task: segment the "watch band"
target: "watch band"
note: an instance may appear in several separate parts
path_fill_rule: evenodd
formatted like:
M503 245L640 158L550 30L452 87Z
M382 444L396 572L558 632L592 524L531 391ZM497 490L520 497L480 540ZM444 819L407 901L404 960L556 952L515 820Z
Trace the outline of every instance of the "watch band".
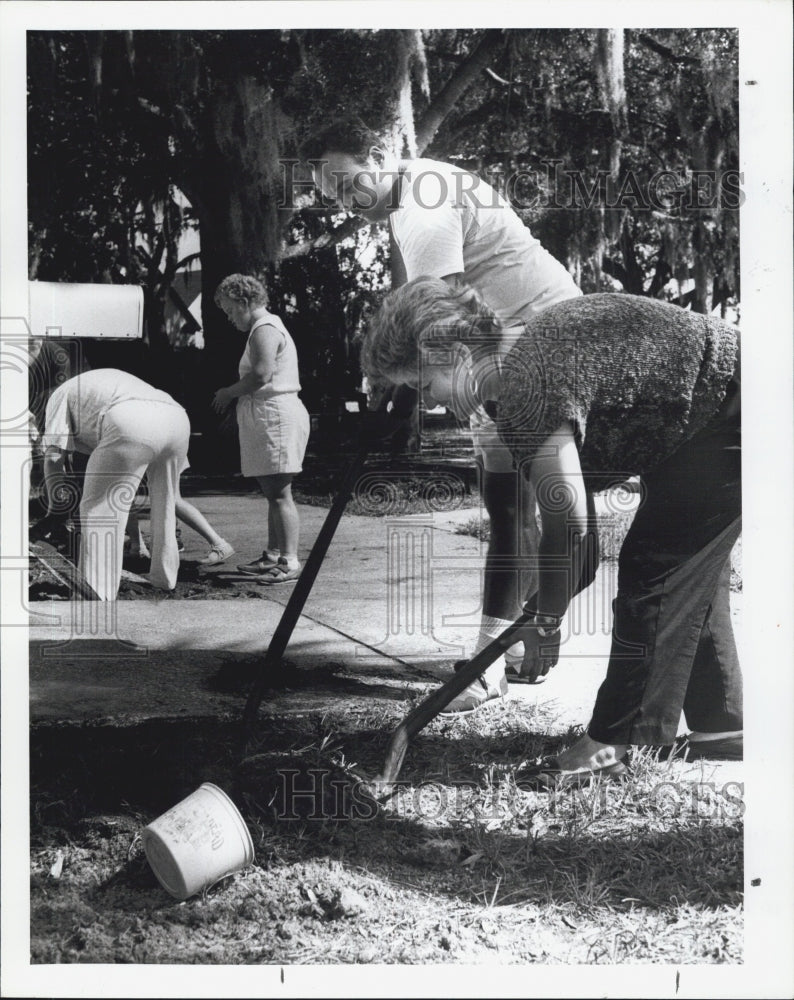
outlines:
M560 629L562 616L546 614L525 608L526 612L532 615L533 620L532 624L537 628L538 635L544 638L555 635Z

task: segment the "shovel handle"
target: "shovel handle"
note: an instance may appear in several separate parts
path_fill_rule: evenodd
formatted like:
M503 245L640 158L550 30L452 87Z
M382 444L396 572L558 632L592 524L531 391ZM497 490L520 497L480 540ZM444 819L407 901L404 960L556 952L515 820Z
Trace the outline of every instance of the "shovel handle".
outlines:
M268 646L267 651L259 666L243 712L243 727L248 732L256 720L258 711L273 670L278 666L308 597L347 504L368 456L369 446L362 445L351 461L340 485L331 507L317 536Z
M434 719L452 699L483 673L514 641L513 635L529 623L534 617L534 612L525 612L470 660L464 662L447 681L416 706L399 725L392 735L382 773L376 780L377 785L388 785L395 781L399 774L411 739Z

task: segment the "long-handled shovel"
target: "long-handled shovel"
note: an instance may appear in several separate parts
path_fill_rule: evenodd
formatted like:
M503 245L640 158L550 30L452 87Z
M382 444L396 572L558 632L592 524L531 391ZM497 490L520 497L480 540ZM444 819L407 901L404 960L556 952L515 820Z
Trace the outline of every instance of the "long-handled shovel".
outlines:
M468 661L459 661L455 666L455 674L416 706L396 728L391 738L382 772L372 783L376 788L387 786L396 780L400 772L410 741L435 718L439 715L450 701L485 671L508 648L515 642L515 634L533 619L534 611L526 610L499 635Z
M343 814L348 818L372 818L383 803L391 797L411 740L444 710L448 703L496 660L515 640L515 634L532 620L535 612L526 609L511 625L468 661L459 661L455 666L456 672L444 684L437 688L408 714L393 733L381 773L372 778L355 767L341 768L330 761L326 763L302 761L297 755L267 754L256 755L243 763L249 767L243 779L245 791L261 803L263 799L278 817L295 818L298 802L311 802L313 818L325 817L327 807L336 818ZM329 790L333 790L332 801L327 802Z
M243 724L245 731L249 732L255 720L272 671L279 664L324 559L337 527L369 453L369 447L366 443L361 445L348 466L331 507L316 538L265 654L260 664L243 712Z

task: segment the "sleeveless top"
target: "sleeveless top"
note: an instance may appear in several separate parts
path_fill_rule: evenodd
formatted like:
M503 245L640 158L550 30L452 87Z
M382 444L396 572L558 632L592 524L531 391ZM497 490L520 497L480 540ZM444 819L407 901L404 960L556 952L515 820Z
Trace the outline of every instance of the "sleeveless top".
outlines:
M253 370L254 366L251 354L251 336L257 328L266 325L274 326L282 335L283 339L277 351L274 367L267 382L258 389L247 395L257 400L267 400L279 395L299 392L301 388L299 378L297 351L293 340L282 321L277 315L268 312L256 319L251 328L245 349L239 363L238 371L241 378Z

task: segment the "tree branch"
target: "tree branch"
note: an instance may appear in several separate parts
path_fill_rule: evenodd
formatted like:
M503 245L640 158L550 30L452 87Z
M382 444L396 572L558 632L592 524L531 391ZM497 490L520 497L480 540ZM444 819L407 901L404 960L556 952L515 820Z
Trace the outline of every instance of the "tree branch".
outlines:
M501 29L489 29L484 32L480 42L465 62L460 64L425 112L416 128L416 137L417 151L421 154L430 143L443 122L461 96L471 85L479 74L485 69L492 56L505 45L506 36Z
M285 249L279 259L284 260L304 256L312 252L319 251L335 246L345 239L350 237L369 224L365 219L355 215L351 215L333 229L310 241L296 244Z
M607 257L604 257L601 267L604 272L622 283L625 289L629 284L629 276L626 268L618 262Z
M640 33L637 38L642 44L664 58L675 63L682 64L697 65L701 61L695 57L677 54L673 50L654 39L646 33Z

